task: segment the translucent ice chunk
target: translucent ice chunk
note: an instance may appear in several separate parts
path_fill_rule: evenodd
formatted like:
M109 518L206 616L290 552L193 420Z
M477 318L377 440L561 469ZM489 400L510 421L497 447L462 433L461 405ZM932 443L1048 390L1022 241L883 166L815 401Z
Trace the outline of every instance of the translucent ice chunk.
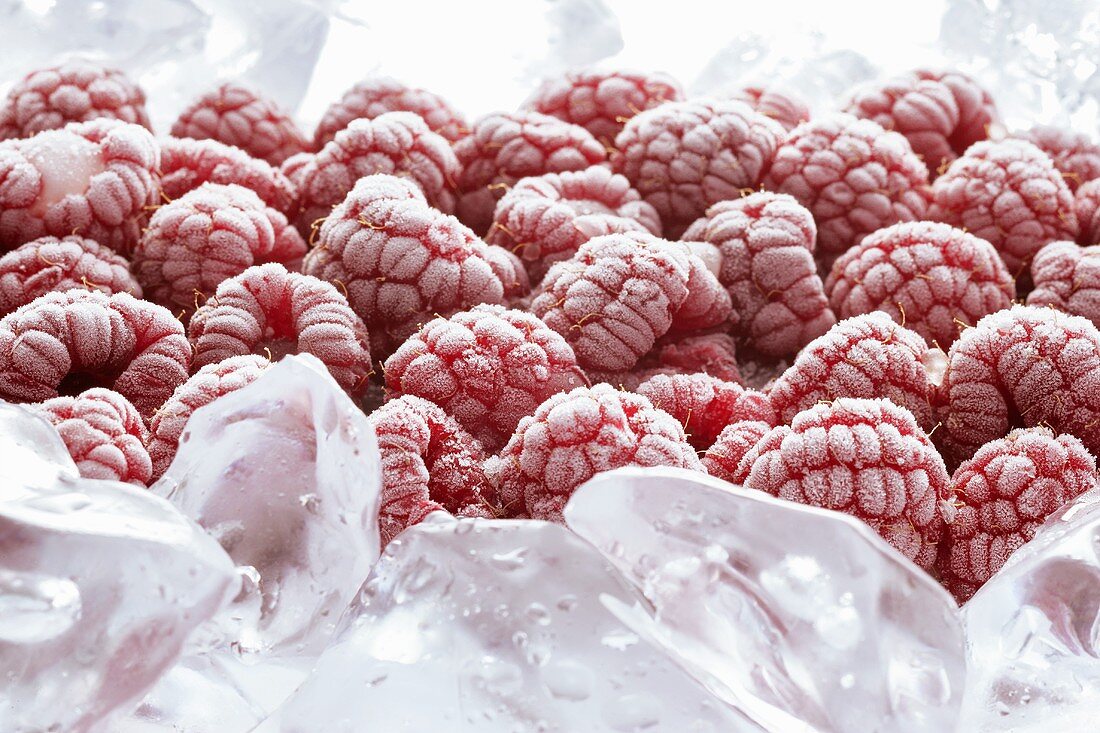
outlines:
M629 468L600 474L580 487L565 510L566 523L596 546L642 590L657 612L652 616L624 609L621 615L638 635L659 642L719 695L769 731L888 731L892 733L951 730L960 704L965 671L961 623L953 599L928 576L886 544L868 526L846 515L791 503L692 472L667 468Z
M106 169L97 144L66 130L50 130L41 133L21 145L21 150L42 175L42 190L35 202L34 214L43 215L48 207L59 202L69 195L83 195L87 190L91 178Z

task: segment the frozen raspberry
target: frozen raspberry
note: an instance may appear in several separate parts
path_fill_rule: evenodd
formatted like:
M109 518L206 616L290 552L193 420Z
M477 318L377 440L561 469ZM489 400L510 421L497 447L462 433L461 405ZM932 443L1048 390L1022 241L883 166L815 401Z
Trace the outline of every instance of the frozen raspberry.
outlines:
M745 102L758 113L776 121L788 132L800 124L810 119L810 110L808 105L801 99L785 90L763 86L745 86L733 93L730 98Z
M520 257L533 281L538 282L553 263L570 258L588 239L606 234L639 231L660 235L662 226L654 208L640 198L625 177L611 173L606 167L594 166L581 171L554 173L522 179L511 188L497 204L493 224L486 238L488 243L504 247Z
M576 488L597 473L625 466L670 466L702 470L702 464L686 438L681 424L640 395L622 392L604 383L590 388L582 387L552 396L531 415L521 420L516 431L500 454L487 460L485 467L490 484L496 486L507 516L560 521L563 507Z
M819 402L845 398L863 398L884 397L909 411L923 428L929 430L933 427L932 399L938 374L929 373L935 368L934 355L943 355L938 351L930 351L923 338L916 333L900 326L884 313L874 312L841 321L828 332L806 346L788 369L779 376L768 392L780 423L788 423L800 412Z
M746 454L766 435L771 431L773 425L764 421L745 420L728 424L717 437L711 446L707 449L702 461L709 474L727 481L735 482L740 463ZM747 467L741 476L747 475Z
M290 217L296 214L298 205L296 189L287 176L264 161L253 158L240 149L211 140L164 138L161 142L161 183L163 194L168 200L175 200L206 182L225 185L236 184L252 190L269 206Z
M420 522L433 511L445 511L461 517L496 517L500 512L495 493L487 483L483 467L485 456L482 446L439 406L422 398L406 395L390 401L367 416L376 434L382 467L382 486L380 498L379 523L383 547L404 529Z
M0 316L5 315L49 292L62 292L76 288L97 290L108 295L120 292L128 292L140 298L143 292L132 274L125 259L113 251L89 239L75 236L61 238L43 237L24 244L0 258Z
M1027 304L1033 306L1052 306L1060 310L1089 319L1100 329L1100 246L1080 247L1071 242L1053 242L1040 249L1031 263L1031 274L1035 287L1027 297Z
M147 487L151 479L151 460L145 445L148 438L148 432L137 409L121 394L105 388L91 388L76 396L60 396L36 405L35 409L54 425L83 478L121 481Z
M152 417L149 426L148 452L152 462L152 481L159 479L167 470L176 454L180 440L189 419L195 411L219 398L251 384L271 365L268 359L260 355L251 354L229 358L204 366L177 388L172 395Z
M839 319L874 311L884 311L900 324L920 334L929 343L947 349L957 336L959 327L973 324L987 314L1009 307L1016 294L1014 281L995 249L988 242L945 224L929 222L907 222L894 225L873 233L836 260L825 285L833 310Z
M1075 201L1075 211L1080 230L1077 239L1080 244L1085 245L1100 244L1100 179L1083 184L1076 192Z
M975 327L964 330L949 352L946 372L941 392L948 412L938 435L949 463L970 458L979 447L1008 433L1012 428L1042 425L1077 436L1092 453L1100 450L1100 331L1088 319L1034 306L1017 306L984 317Z
M1008 557L1033 537L1037 529L1048 516L1081 494L1097 485L1095 460L1078 439L1070 435L1057 435L1045 428L1013 430L1004 438L987 443L957 469L951 480L951 492L955 495L958 509L940 548L938 565L941 581L960 601L965 601L1001 567Z
M1037 125L1017 136L1022 139L1031 142L1050 157L1055 167L1061 174L1071 192L1076 191L1082 185L1100 177L1100 146L1087 135L1054 126Z
M1078 228L1072 194L1048 157L1031 143L1010 139L1005 141L977 143L953 163L933 184L933 202L929 210L929 218L953 225L991 243L998 251L1011 273L1017 274L1024 270L1033 255L1049 241L1075 238Z
M157 201L156 172L160 160L158 147L150 132L139 126L105 119L84 123L74 123L60 130L49 130L27 139L10 140L0 143L0 245L9 248L48 235L60 237L74 235L88 237L119 252L125 252L138 240L145 209Z
M746 390L739 385L705 374L656 375L640 384L636 391L650 400L654 406L668 413L682 424L690 443L699 450L705 450L713 444L722 430L731 423L743 421L763 421L774 425L775 413L766 394L750 390Z
M202 96L183 111L171 129L171 134L176 138L210 139L239 148L255 158L262 159L274 166L281 165L286 158L310 149L310 143L288 114L272 100L238 84L224 83Z
M48 293L0 319L0 397L17 402L38 402L58 396L76 394L91 386L109 387L127 398L147 419L187 377L192 353L181 323L166 309L122 292L107 296L99 291L75 290Z
M669 236L677 236L715 203L739 197L742 190L754 188L770 165L786 133L778 123L756 112L742 101L703 100L669 103L637 115L629 121L615 141L618 150L612 161L614 169L628 178L644 199L656 208Z
M351 306L369 326L376 355L386 356L435 314L446 316L482 303L503 304L511 294L519 294L527 289L526 274L514 256L500 248L485 244L455 218L441 213L426 205L421 191L412 181L380 174L361 179L342 204L336 207L321 226L316 246L306 255L302 271L338 285L346 293Z
M736 359L736 345L732 337L724 333L705 333L701 334L675 334L664 337L630 370L614 371L586 370L591 383L605 382L627 391L636 391L640 384L658 375L672 375L707 374L721 380L741 385L742 379Z
M361 393L372 370L367 329L335 287L314 277L288 271L280 263L252 266L218 285L213 297L196 310L189 323L187 333L194 347L194 367L200 368L234 356L263 353L275 362L287 354L310 353L324 363L337 383L353 394Z
M627 121L638 113L671 101L683 101L684 93L678 82L667 74L624 71L583 71L568 73L561 77L546 80L523 105L527 108L583 127L605 145L611 145Z
M157 209L133 254L134 272L149 299L175 311L189 313L208 297L221 282L240 273L255 264L275 262L293 265L306 253L306 243L280 212L270 208L251 190L235 185L204 184L198 188Z
M403 111L417 114L425 121L430 129L453 143L468 134L468 126L464 117L443 99L426 90L410 88L392 78L374 77L363 81L351 88L339 101L332 104L326 111L315 133L314 145L317 150L322 148L355 119L372 119L388 112Z
M71 122L83 122L98 119L113 119L150 128L143 91L121 71L106 68L90 62L74 60L60 66L32 72L10 90L5 100L0 103L0 139L31 137L40 132L62 128Z
M519 112L486 116L475 122L470 135L455 143L454 149L461 167L457 182L458 199L456 209L459 219L480 235L486 233L492 223L495 206L507 189L521 178L559 172L583 170L605 160L606 152L603 146L583 128L537 112Z
M719 280L729 293L738 316L733 330L751 349L768 356L786 356L795 354L803 346L829 329L836 320L828 305L812 254L815 245L816 229L812 215L790 195L760 192L714 205L684 232L683 239L706 242L716 248Z

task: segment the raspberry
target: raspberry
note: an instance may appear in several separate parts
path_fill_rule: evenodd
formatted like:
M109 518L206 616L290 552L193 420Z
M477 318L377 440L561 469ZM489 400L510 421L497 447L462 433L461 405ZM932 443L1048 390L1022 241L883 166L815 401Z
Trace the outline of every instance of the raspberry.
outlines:
M934 384L929 372L933 355L920 335L898 325L884 313L873 312L841 321L828 332L806 346L788 369L779 376L768 392L780 423L788 423L798 414L819 402L845 398L885 397L910 412L924 429L933 427L932 406Z
M53 398L34 406L36 410L54 425L83 478L121 481L145 487L151 480L151 460L145 445L148 432L136 408L122 395L109 389L91 388L74 397L64 396Z
M353 394L361 393L372 370L367 329L335 287L311 276L287 271L280 263L252 266L219 284L213 297L195 311L188 325L188 335L194 347L194 366L199 368L236 356L264 352L272 362L292 353L310 353L324 363L337 383Z
M617 390L605 383L590 388L580 387L570 392L556 394L540 405L534 414L521 420L516 431L500 454L486 461L485 468L489 481L498 491L506 514L514 517L561 521L561 510L576 488L597 473L625 466L670 466L702 470L702 465L686 438L682 426L668 414L654 407L645 397Z
M942 583L961 601L965 601L1001 567L1009 556L1034 537L1036 530L1048 516L1073 499L1097 485L1095 460L1078 439L1070 435L1057 435L1045 428L1013 430L1004 438L987 443L957 469L951 480L951 491L956 497L958 509L941 546L937 565Z
M771 431L773 425L765 421L744 420L728 424L719 434L702 459L703 464L709 474L727 481L735 482L740 463L746 454L766 435ZM748 474L747 466L741 476Z
M151 481L158 480L168 469L177 451L182 434L191 415L199 408L252 383L271 365L267 358L258 355L250 354L230 358L204 366L177 388L166 402L152 417L149 426L148 450L152 465Z
M1027 304L1033 306L1050 306L1074 315L1085 317L1100 329L1100 246L1080 247L1070 242L1053 242L1040 249L1031 263L1031 274L1035 287L1027 297Z
M561 77L546 80L524 104L525 108L549 115L584 128L605 145L610 146L627 121L638 113L671 101L683 101L684 94L680 84L667 74L624 71L581 71L568 73Z
M372 119L388 112L403 111L417 114L425 121L430 129L454 144L468 133L468 126L463 116L443 99L426 90L410 88L391 78L377 77L362 81L350 89L339 101L332 104L326 111L315 133L314 145L317 150L322 148L355 119Z
M657 213L631 186L625 177L611 173L606 167L594 166L584 170L549 174L521 179L497 204L493 223L486 238L487 242L509 249L521 258L532 281L538 282L553 263L570 258L582 244L596 236L631 231L640 231L660 235L661 227Z
M747 103L753 109L760 114L776 121L788 132L800 124L810 119L810 108L803 100L784 90L763 86L745 86L733 93L730 98Z
M199 98L183 111L171 129L171 135L178 138L209 139L240 148L253 157L264 160L274 166L281 165L286 158L310 149L310 143L291 118L272 100L238 84L224 83Z
M774 425L775 413L766 394L750 390L746 390L739 385L705 374L658 374L640 384L636 392L650 400L654 406L663 410L679 421L683 426L690 444L700 450L705 450L713 444L723 429L731 423L743 421L763 421Z
M1034 253L1050 241L1075 238L1078 227L1071 193L1048 157L1031 143L1011 139L998 142L978 142L953 163L933 184L933 202L929 210L929 218L959 227L990 243L997 249L1010 272L1017 274L1024 270Z
M14 138L27 138L44 131L64 128L69 122L83 122L98 119L113 119L150 128L143 91L121 71L107 68L89 62L74 60L60 66L34 71L13 87L0 107L0 140Z
M586 384L587 380L577 365L573 351L563 338L531 314L494 305L482 305L449 317L433 319L407 340L385 363L385 382L391 393L416 395L439 405L491 451L502 447L522 417L532 414L543 401L552 395Z
M407 395L386 403L367 417L376 434L381 457L382 475L379 517L382 546L386 545L404 529L420 522L433 511L446 511L461 517L495 517L500 513L495 494L486 482L483 466L485 455L481 445L437 405L415 396Z
M306 253L306 243L281 213L266 206L253 191L236 185L227 186L208 183L159 208L153 215L145 232L133 254L134 271L149 299L164 306L189 313L223 281L240 273L254 264L272 262L294 264Z
M108 294L80 289L46 294L0 319L0 397L14 402L38 402L65 394L75 394L91 386L106 386L126 397L147 419L186 378L193 354L181 324L166 309L124 293Z
M49 292L62 292L76 288L94 289L109 295L120 292L128 292L139 298L143 295L141 288L131 273L127 261L116 253L92 240L74 236L61 238L43 237L24 244L0 258L0 316L5 315Z
M1054 126L1036 125L1026 132L1020 133L1017 137L1032 143L1050 157L1055 167L1061 174L1071 192L1075 192L1082 185L1100 177L1100 147L1089 136Z
M1075 198L1075 211L1079 224L1080 230L1077 240L1082 245L1100 244L1100 179L1082 185L1077 191Z
M138 240L145 209L156 201L156 172L160 158L157 143L148 131L139 126L107 120L74 123L62 129L42 132L29 139L10 140L0 144L0 245L10 248L46 235L61 237L72 235L88 237L119 252L125 252Z
M742 189L755 187L771 163L785 134L781 126L740 101L703 100L669 103L637 115L630 120L616 139L618 151L612 161L614 169L628 178L644 199L656 208L669 235L677 236L692 222L705 214L707 207L718 202L739 197Z
M408 178L419 185L430 205L449 214L454 208L453 180L458 173L458 161L446 139L430 131L424 121L413 113L391 112L370 120L354 120L315 156L295 171L292 179L298 188L302 209L297 221L300 231L307 234L315 222L329 215L333 207L343 201L361 177L377 174L387 174Z
M290 217L297 213L297 191L287 176L264 161L253 158L240 149L211 140L200 140L168 138L161 140L161 185L164 196L171 201L206 183L227 185L236 184L252 190L270 207Z
M884 311L900 324L920 334L928 343L948 348L958 335L958 326L974 324L983 316L1010 306L1016 294L1015 283L995 249L988 242L945 224L929 222L907 222L894 225L873 233L836 260L825 286L833 310L840 319L874 311Z
M1100 448L1100 332L1089 320L1047 308L1017 306L984 317L974 328L964 330L951 349L941 392L948 412L940 435L948 462L969 459L980 446L1006 435L1012 428L1045 425L1056 431L1075 435L1095 454Z
M722 333L689 334L676 334L660 339L654 347L642 357L634 368L624 371L611 371L587 370L587 375L592 383L604 382L628 391L636 391L640 384L658 375L682 375L704 373L724 381L742 384L742 378L737 364L735 342L728 334Z
M715 246L719 262L719 280L729 293L738 316L733 330L751 348L767 356L792 356L803 346L829 329L835 322L812 256L817 231L812 215L789 195L761 192L714 205L683 233L684 240L698 240Z
M341 286L354 310L369 326L376 354L387 355L434 314L445 316L481 303L502 304L508 296L526 291L527 285L524 269L509 252L485 244L457 220L428 207L419 188L413 182L391 176L379 175L361 179L343 203L334 208L321 227L316 246L306 256L302 271Z
M458 196L456 211L460 220L480 235L486 233L492 223L494 208L506 189L522 178L552 173L582 170L605 160L606 152L603 146L584 128L535 112L487 115L475 123L469 136L457 142L453 148L462 169L456 180Z

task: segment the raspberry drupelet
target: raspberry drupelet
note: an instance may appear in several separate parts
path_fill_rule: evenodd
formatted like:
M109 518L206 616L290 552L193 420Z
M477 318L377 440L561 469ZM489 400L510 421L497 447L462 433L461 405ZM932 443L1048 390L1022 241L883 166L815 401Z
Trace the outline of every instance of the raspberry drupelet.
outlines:
M810 109L807 103L793 93L781 88L759 85L749 85L734 91L730 98L746 103L757 112L777 122L788 132L800 124L810 119Z
M774 425L766 421L744 420L728 424L719 434L714 441L707 449L702 461L709 474L730 482L736 482L744 477L738 475L739 466L745 455L766 435L771 431Z
M707 450L728 424L744 421L762 421L771 425L775 423L775 412L767 395L753 390L747 390L735 383L727 382L706 374L656 374L639 385L636 392L650 400L654 406L668 413L682 424L692 446L699 450Z
M1075 192L1083 185L1100 177L1100 145L1087 135L1058 127L1045 125L1037 125L1016 136L1032 143L1050 157L1056 169L1060 172L1070 191Z
M1030 270L1034 288L1027 296L1027 306L1051 306L1059 310L1088 319L1100 329L1100 246L1081 247L1071 242L1053 242L1042 248L1032 261Z

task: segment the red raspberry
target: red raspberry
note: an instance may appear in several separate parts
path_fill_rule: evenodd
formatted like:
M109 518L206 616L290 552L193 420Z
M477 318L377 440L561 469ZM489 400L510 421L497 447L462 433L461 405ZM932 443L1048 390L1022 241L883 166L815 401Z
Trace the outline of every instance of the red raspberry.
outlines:
M212 298L196 310L188 325L188 335L194 347L194 366L198 368L235 356L263 353L275 362L287 354L310 353L325 364L338 384L353 394L361 393L372 370L367 329L335 287L314 277L288 271L280 263L271 263L251 267L219 284Z
M415 113L423 119L431 130L454 144L468 133L468 126L465 118L443 99L426 90L410 88L392 78L374 77L363 81L351 88L339 101L332 104L326 111L315 133L314 145L317 150L322 148L355 119L372 119L388 112L402 111Z
M745 455L766 435L771 431L773 425L764 421L745 420L731 423L725 427L706 451L702 461L709 474L730 482L736 482L740 464ZM748 466L740 474L741 478L748 474Z
M1095 460L1078 439L1070 435L1057 435L1045 428L1013 430L1004 438L987 443L957 469L951 480L951 491L956 497L958 509L941 546L937 563L941 581L961 602L966 600L983 584L999 570L1009 556L1034 537L1036 531L1048 516L1081 494L1097 485Z
M958 327L975 323L983 316L1010 306L1016 294L1014 281L995 249L988 242L945 224L929 222L904 222L873 232L835 261L825 286L833 310L840 319L875 311L884 311L900 324L920 334L928 343L948 348L958 335Z
M719 262L719 280L729 293L738 316L733 330L751 348L767 356L786 356L795 354L803 346L829 329L836 321L829 307L812 255L817 231L812 215L790 195L760 192L714 205L683 234L684 240L697 240L713 245Z
M943 353L930 351L921 336L897 324L884 313L874 312L841 321L828 332L805 347L788 369L779 376L768 392L780 423L790 423L798 413L807 410L817 403L842 398L863 398L884 397L909 411L924 429L933 428L932 398L938 376L929 373L935 366L933 357Z
M663 410L679 421L683 426L690 444L700 450L705 450L713 444L723 429L731 423L743 421L763 421L774 425L775 413L766 394L746 389L735 383L727 382L706 374L697 374L655 375L639 385L636 392L650 400L654 406Z
M113 251L91 240L76 236L61 237L43 237L24 244L0 258L0 316L5 315L49 292L62 292L76 288L94 289L109 295L119 292L128 292L140 298L143 292L132 274L125 259Z
M1080 186L1100 177L1100 147L1087 135L1054 126L1037 125L1017 137L1032 143L1050 157L1055 167L1061 174L1071 192L1077 191Z
M149 434L136 408L121 394L105 388L91 388L74 397L64 396L52 398L33 407L55 426L83 478L128 482L143 487L148 485L151 479L151 460L145 445Z
M1082 185L1077 191L1075 198L1075 211L1080 230L1076 241L1083 245L1100 244L1100 179Z
M531 415L521 420L515 433L500 454L487 460L485 468L490 484L496 487L507 515L515 517L560 521L563 507L576 488L597 473L625 466L670 466L702 470L702 465L686 438L682 426L668 414L654 407L644 396L619 391L605 383L588 388L582 387L552 396Z
M0 143L0 245L10 248L46 235L61 237L71 235L88 237L119 252L125 252L138 240L145 209L156 202L156 172L160 158L157 144L151 134L142 127L109 120L99 120L85 123L74 123L60 130L50 130L29 138Z
M521 178L559 172L583 170L605 160L606 152L603 146L583 128L537 112L495 113L475 122L470 135L455 143L454 151L462 168L457 181L458 200L455 208L459 219L480 235L486 233L492 223L495 206L507 189Z
M151 481L156 481L165 473L175 456L187 423L194 411L221 397L251 384L271 365L264 356L250 354L230 358L204 366L177 388L171 396L150 420L148 450L152 465Z
M17 402L38 402L65 394L75 394L90 386L107 386L130 400L143 417L148 418L186 378L193 354L181 324L168 310L125 293L108 294L78 289L44 295L0 319L0 397Z
M953 150L961 154L975 143L989 138L992 129L999 124L999 114L991 95L973 78L957 70L939 70L919 69L913 73L920 79L938 81L951 89L959 111L959 118L954 132L950 140Z
M297 213L297 191L287 176L264 161L253 158L240 149L211 140L164 138L161 142L161 183L163 194L168 200L173 200L206 183L227 185L236 184L252 190L269 206L290 217Z
M941 392L946 403L947 415L939 435L949 463L969 459L980 446L1006 435L1012 428L1045 425L1059 432L1074 434L1094 453L1100 450L1100 331L1087 319L1033 306L1016 306L984 317L974 328L966 329L951 348Z
M526 274L516 258L500 248L486 245L457 220L428 207L415 183L391 176L379 175L362 178L343 203L334 208L321 227L317 244L306 256L302 271L341 286L355 311L369 326L376 354L388 355L434 314L445 316L481 303L502 304L509 297L527 291Z
M924 219L930 197L927 168L900 134L886 131L875 122L836 113L814 119L795 128L777 152L772 166L763 182L763 188L791 195L811 211L817 224L819 257L828 265L829 260L859 242L866 234L894 223Z
M638 113L671 101L683 101L684 94L680 84L668 74L625 71L582 71L568 73L561 77L546 80L525 103L524 107L583 127L605 145L611 145L627 121Z
M788 132L800 124L810 119L810 110L808 105L801 99L785 90L763 86L746 86L732 93L731 98L746 103L758 113L776 121Z
M443 510L461 517L496 517L500 512L495 493L487 484L483 468L485 454L479 443L437 405L415 396L407 395L388 402L370 414L367 419L375 431L381 456L382 474L379 518L382 546L386 545L403 530L422 521L430 512Z
M449 317L433 319L407 340L385 363L385 382L391 393L416 395L439 405L491 451L500 449L512 434L521 418L533 413L540 404L553 394L587 384L585 376L577 365L573 351L563 338L531 314L494 305L482 305Z
M81 122L99 119L113 119L150 128L143 91L121 71L107 68L85 61L73 60L59 66L32 72L10 90L5 101L0 104L0 140L14 138L27 138L43 131L64 128L69 122Z
M1051 306L1065 312L1087 318L1100 329L1100 246L1080 247L1071 242L1053 242L1040 249L1031 263L1031 274L1035 287L1027 297L1027 304L1033 306Z
M550 174L522 179L511 188L497 204L493 222L485 241L509 249L521 258L532 281L538 282L553 263L570 258L587 240L606 234L638 231L661 235L661 224L655 209L641 199L625 177L611 173L606 167L594 166L584 170Z
M644 199L656 208L669 235L677 236L713 204L738 197L743 189L754 188L770 165L785 134L780 125L737 101L699 100L665 104L637 115L630 120L616 139L617 152L612 161L614 169L628 178Z
M310 143L291 118L274 101L243 86L233 83L224 83L199 98L183 111L171 129L171 135L178 138L209 139L240 148L253 157L264 160L274 166L281 165L286 158L310 149Z
M198 188L161 207L154 213L144 234L133 254L134 272L144 288L148 299L175 310L190 313L224 280L239 274L254 264L276 262L294 266L306 252L306 243L280 212L270 208L251 190L235 185L204 184Z
M1048 157L1032 144L1018 140L977 143L953 163L933 184L933 202L929 210L929 218L959 227L992 244L999 252L1010 272L1017 274L1025 270L1032 256L1048 242L1063 239L1074 239L1078 229L1072 194Z
M640 384L658 375L682 375L704 373L724 381L742 384L742 379L736 359L735 341L726 333L707 333L701 335L693 334L687 335L677 334L660 339L654 347L642 357L634 368L624 371L610 371L588 370L587 375L592 383L605 382L626 391L636 391Z

